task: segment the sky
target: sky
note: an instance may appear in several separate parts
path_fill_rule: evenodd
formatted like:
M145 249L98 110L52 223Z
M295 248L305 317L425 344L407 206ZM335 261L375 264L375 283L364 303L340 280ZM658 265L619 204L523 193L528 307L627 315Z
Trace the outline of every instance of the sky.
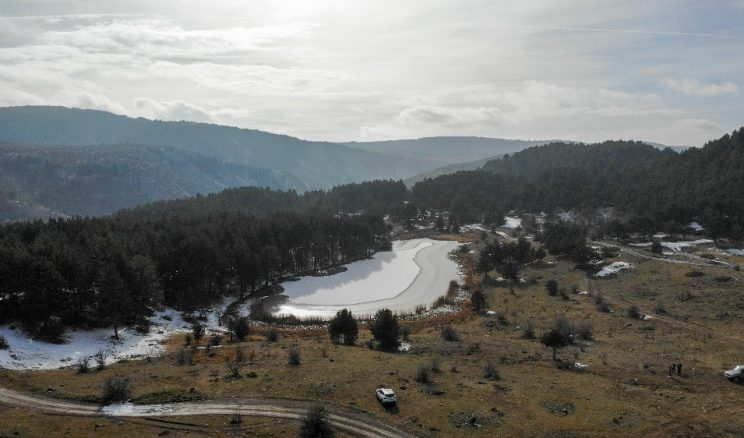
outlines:
M202 121L263 130L316 140L361 141L448 135L471 135L506 138L578 140L634 139L674 145L698 146L744 125L744 0L689 1L469 0L297 0L217 1L169 0L0 0L0 105L57 105L104 110L119 114L157 119Z

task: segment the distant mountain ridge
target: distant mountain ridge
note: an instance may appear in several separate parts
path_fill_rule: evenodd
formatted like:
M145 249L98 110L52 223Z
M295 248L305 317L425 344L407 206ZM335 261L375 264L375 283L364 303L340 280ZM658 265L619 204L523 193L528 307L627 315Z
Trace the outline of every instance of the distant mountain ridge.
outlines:
M137 144L167 146L239 164L291 173L301 181L295 189L328 188L343 183L382 178L404 178L427 170L432 166L422 160L404 158L351 148L336 143L307 141L292 137L253 130L202 123L158 121L116 115L102 111L52 107L0 107L0 140L21 143L67 146L117 144Z

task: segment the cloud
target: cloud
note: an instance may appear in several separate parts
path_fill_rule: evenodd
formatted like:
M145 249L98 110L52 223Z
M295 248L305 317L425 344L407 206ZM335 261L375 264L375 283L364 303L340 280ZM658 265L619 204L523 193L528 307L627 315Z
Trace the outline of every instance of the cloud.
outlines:
M661 81L666 88L691 96L702 97L713 97L737 93L740 88L734 83L729 81L718 83L702 83L692 79L677 79L672 78Z
M193 104L179 100L175 101L157 101L153 99L144 97L140 97L135 100L135 106L139 114L149 118L162 120L181 121L214 122L213 116L206 110Z

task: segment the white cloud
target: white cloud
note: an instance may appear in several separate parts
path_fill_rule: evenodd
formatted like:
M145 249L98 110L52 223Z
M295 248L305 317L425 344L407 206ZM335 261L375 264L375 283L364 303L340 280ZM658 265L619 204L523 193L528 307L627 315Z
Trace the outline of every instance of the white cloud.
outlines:
M738 92L739 88L735 83L729 81L718 83L703 83L693 79L678 79L670 78L662 81L662 84L669 89L680 92L687 95L701 97L715 97Z
M202 122L213 122L214 120L209 111L190 103L182 101L171 101L163 102L144 97L135 99L135 106L139 114L146 117L154 119L163 120L182 121L182 120Z
M3 6L7 15L29 15L24 18L0 17L0 104L62 104L104 109L135 116L217 122L327 140L378 139L448 134L591 140L609 137L634 137L670 143L697 144L737 126L737 83L744 74L744 59L730 55L741 50L741 24L724 7L698 3L673 8L671 0L631 4L615 1L598 6L586 0L546 1L432 0L425 5L395 0L312 0L288 2L269 0L206 2L195 0L112 0L102 3L61 0L57 2L12 0ZM657 86L708 99L676 99L668 94L654 95ZM675 78L682 70L687 77L716 78L716 84ZM715 35L711 32L702 15L717 23Z

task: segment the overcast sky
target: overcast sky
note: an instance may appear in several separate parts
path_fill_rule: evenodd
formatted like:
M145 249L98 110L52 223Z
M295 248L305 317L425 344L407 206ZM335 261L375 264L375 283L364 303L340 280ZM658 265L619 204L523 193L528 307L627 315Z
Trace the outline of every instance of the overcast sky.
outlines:
M337 0L260 1L106 0L0 0L0 106L48 104L100 109L116 113L157 119L207 121L325 140L369 140L446 135L466 135L534 139L570 139L588 141L623 138L654 141L675 145L697 145L744 125L744 0L687 1L467 0Z

